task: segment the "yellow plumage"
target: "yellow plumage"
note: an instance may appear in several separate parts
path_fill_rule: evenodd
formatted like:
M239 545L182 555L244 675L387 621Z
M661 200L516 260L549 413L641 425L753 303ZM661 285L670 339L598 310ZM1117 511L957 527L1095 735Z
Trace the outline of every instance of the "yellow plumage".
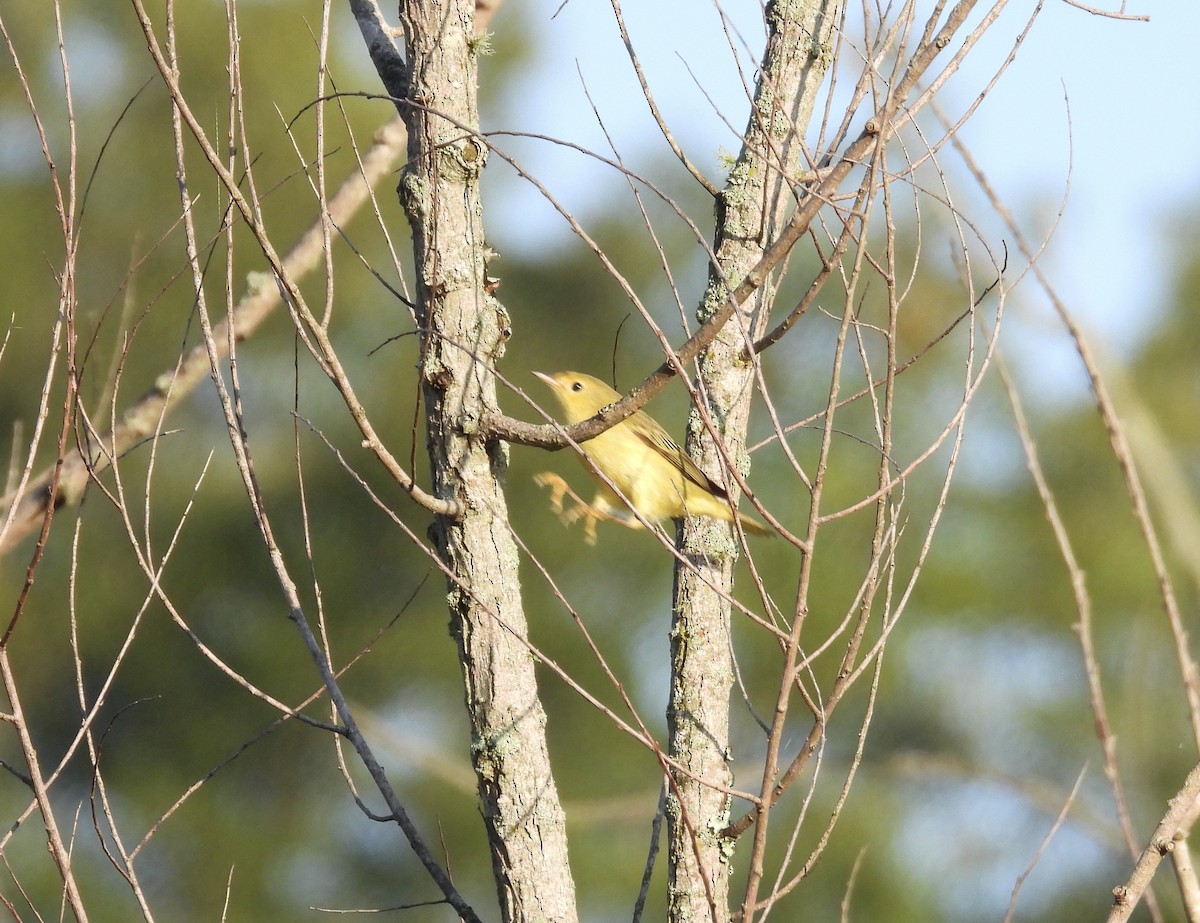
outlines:
M656 521L701 515L732 522L733 515L725 490L705 475L685 454L664 428L642 410L581 445L589 464L584 465L601 488L591 505L575 512L570 518L587 517L588 538L594 540L594 520L602 517L637 529L641 524L629 513L629 505L646 519ZM566 423L573 424L587 419L622 396L600 380L585 374L570 371L552 374L533 373L549 386L562 408ZM562 495L569 490L557 475L543 474L537 480L553 489L552 501L561 508ZM759 534L772 534L766 527L740 512L738 517L744 529ZM595 472L602 472L618 489L624 501Z

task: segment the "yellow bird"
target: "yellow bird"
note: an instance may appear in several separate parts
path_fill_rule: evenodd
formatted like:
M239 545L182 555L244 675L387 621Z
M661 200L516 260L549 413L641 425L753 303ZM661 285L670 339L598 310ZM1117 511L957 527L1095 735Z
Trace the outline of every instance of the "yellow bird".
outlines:
M690 460L659 423L642 410L581 445L589 472L599 485L599 491L590 506L571 494L581 506L568 517L573 519L585 516L588 541L595 541L595 520L602 518L640 529L641 523L630 513L629 506L647 520L656 521L701 515L731 522L734 516L725 489L713 482ZM577 372L565 371L553 374L533 373L549 387L563 409L566 423L573 424L587 419L622 396L599 379ZM561 510L563 494L570 491L559 476L548 473L537 476L539 483L552 488L552 503ZM738 517L745 531L766 535L774 533L755 520L739 512ZM601 472L618 488L622 498L596 473Z

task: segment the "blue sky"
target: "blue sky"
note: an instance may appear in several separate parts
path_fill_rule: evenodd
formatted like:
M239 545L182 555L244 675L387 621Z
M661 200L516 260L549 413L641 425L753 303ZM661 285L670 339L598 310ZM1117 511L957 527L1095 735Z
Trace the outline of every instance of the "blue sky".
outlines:
M1170 218L1200 200L1195 153L1200 147L1197 107L1184 71L1190 43L1200 31L1200 4L1170 0L1143 0L1126 12L1150 15L1150 22L1113 21L1049 0L1012 66L968 125L965 136L989 177L1035 238L1045 234L1070 177L1069 205L1045 258L1061 294L1106 347L1120 353L1161 307L1172 243L1165 236ZM638 91L608 3L572 0L554 17L561 0L538 0L519 16L523 26L534 30L536 50L520 83L519 101L502 113L503 125L568 139L606 152L606 146L584 91L584 84L623 156L635 167L664 151ZM746 103L737 69L713 6L673 0L626 9L630 29L657 99L685 148L712 177L719 178L717 149L736 149L736 138L709 105L701 86L736 128L745 124ZM511 142L557 197L584 214L612 189L594 178L604 171L578 157L542 144ZM954 113L966 106L1005 56L1035 5L1013 2L943 98ZM504 244L544 250L571 243L570 234L532 190L508 190L504 204L528 215L520 237ZM737 14L748 47L759 45L758 4L742 3ZM515 11L502 9L494 30L508 27ZM1026 285L1035 314L1038 298ZM742 51L742 63L752 62L753 54Z

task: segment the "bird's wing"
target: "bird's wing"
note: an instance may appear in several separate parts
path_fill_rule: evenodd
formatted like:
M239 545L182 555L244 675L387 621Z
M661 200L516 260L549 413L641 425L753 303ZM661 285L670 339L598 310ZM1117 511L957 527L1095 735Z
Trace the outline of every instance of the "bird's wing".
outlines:
M711 480L684 452L659 423L646 413L639 411L630 420L632 430L656 452L672 463L679 466L687 479L716 496L723 498L727 496L725 489Z

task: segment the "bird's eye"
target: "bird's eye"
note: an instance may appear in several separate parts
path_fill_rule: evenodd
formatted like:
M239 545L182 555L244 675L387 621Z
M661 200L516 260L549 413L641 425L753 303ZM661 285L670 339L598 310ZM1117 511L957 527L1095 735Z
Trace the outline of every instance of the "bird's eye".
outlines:
M572 390L575 392L579 392L583 390L584 386L582 382L576 381L572 386Z

